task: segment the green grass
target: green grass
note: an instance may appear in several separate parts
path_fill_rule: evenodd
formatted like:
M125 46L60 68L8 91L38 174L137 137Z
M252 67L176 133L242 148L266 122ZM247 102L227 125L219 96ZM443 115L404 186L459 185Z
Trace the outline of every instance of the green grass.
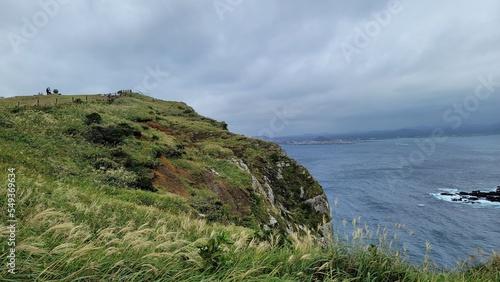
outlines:
M332 239L328 247L322 247L311 234L289 236L290 245L281 245L278 234L270 235L265 241L253 235L252 230L232 225L221 225L217 223L207 223L204 219L191 216L182 210L182 203L164 209L142 204L138 195L136 199L126 198L123 194L111 195L104 189L87 182L68 184L45 179L41 175L27 177L30 169L19 167L16 172L18 179L17 205L21 208L17 212L18 224L16 253L18 273L12 276L2 269L2 281L106 281L499 281L500 257L493 257L487 264L448 271L439 271L427 266L416 267L405 263L401 257L387 248L387 240L376 247L362 245L360 234L350 243ZM207 267L198 249L224 230L235 244L221 244L219 253L223 256L216 268ZM5 262L6 256L4 251L0 259ZM0 171L6 171L7 166L2 165ZM4 189L1 194L2 199L6 196ZM163 198L164 202L177 200ZM7 218L2 214L2 224Z
M0 230L2 241L0 280L5 281L500 281L500 256L494 254L485 264L470 260L451 270L437 269L429 259L416 266L404 261L404 250L397 248L397 241L383 232L373 234L353 221L354 233L346 240L331 237L319 242L315 227L325 221L291 195L299 195L299 187L308 187L305 192L309 198L322 191L319 185L296 163L283 156L276 145L230 133L224 130L224 124L198 115L184 103L159 101L134 94L110 102L98 96L88 96L88 102L71 103L71 97L57 95L69 103L32 107L33 97L0 99L0 167L1 199L7 199L8 168L16 168L16 275L7 273L7 238L10 234L8 227L7 201L3 200L0 216ZM233 162L234 157L245 162L256 178L269 178L273 185L286 188L287 194L276 194L276 198L283 200L292 215L289 220L306 226L304 232L287 234L279 228L266 232L260 223L268 220L273 208L251 188L253 179ZM190 199L166 192L159 186L157 193L134 187L137 179L162 165L158 152L164 155L171 154L169 161L178 172L179 180L191 195ZM119 143L111 145L91 142L86 134L93 126L112 127L126 123L136 135L117 136ZM249 193L250 206L243 208L236 199L221 200L208 185ZM97 113L103 118L100 124L85 124L86 115ZM211 183L204 182L202 177L212 170L218 174ZM249 214L241 217L232 214L233 203ZM267 171L267 167L280 167L282 179ZM30 106L16 107L18 101ZM56 96L42 97L48 101Z

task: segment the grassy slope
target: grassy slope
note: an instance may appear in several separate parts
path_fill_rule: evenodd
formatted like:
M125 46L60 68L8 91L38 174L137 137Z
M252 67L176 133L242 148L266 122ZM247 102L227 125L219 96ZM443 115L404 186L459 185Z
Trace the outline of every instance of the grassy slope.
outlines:
M273 214L279 222L278 227L284 231L290 221L313 229L324 220L321 214L309 210L309 205L303 205L297 197L290 197L289 193L300 194L300 187L305 187L305 199L324 193L321 188L308 174L297 174L300 168L296 163L280 155L281 149L274 144L229 133L225 123L200 116L184 103L159 101L141 95L131 95L117 99L109 104L106 98L91 95L71 97L65 96L49 96L6 99L0 101L7 109L3 114L4 125L0 128L6 146L11 146L2 156L4 162L11 165L22 164L44 175L59 178L79 178L92 179L98 184L121 188L133 187L145 190L156 190L161 195L173 193L189 199L178 199L178 203L184 203L184 210L192 208L206 216L209 221L230 222L256 229L269 221L269 214ZM236 166L233 160L243 160L258 180L270 179L272 186L283 188L274 192L276 200L282 202L289 213L283 218L276 215L279 211L253 192L251 176ZM287 166L283 170L281 179L272 173L276 164L286 162ZM161 198L149 194L142 199L143 203L164 202ZM95 113L99 115L100 122L94 122L86 116ZM86 103L71 103L72 99L86 101ZM39 107L23 106L37 103L40 98ZM60 103L55 107L56 98ZM22 107L13 107L19 103Z
M231 187L246 193L251 179L227 161L233 157L243 158L252 169L268 162L256 146L279 160L279 152L274 145L225 132L223 123L199 116L187 105L176 102L154 101L150 98L133 95L111 103L96 101L97 96L89 96L88 103L74 104L68 99L64 105L52 106L55 96L42 98L41 107L13 107L19 101L31 105L37 97L0 99L0 128L0 183L7 183L7 168L16 168L17 262L18 275L9 275L4 266L0 273L1 281L47 281L101 281L106 280L129 281L190 281L213 280L307 281L357 278L362 281L468 281L472 280L499 281L500 260L494 257L487 265L450 272L434 273L424 266L417 268L404 264L396 253L383 254L384 244L371 249L358 242L346 246L335 240L328 248L317 245L311 233L293 234L284 240L284 235L255 233L261 220L268 215L255 208L256 204L242 208L228 198L223 202L206 186ZM118 123L127 123L130 128L125 127L128 136L113 146L88 142L97 135L93 128L115 128ZM169 178L168 170L158 170L152 182L157 192L125 188L131 186L148 187L150 169L174 167L177 176ZM183 197L181 191L168 191L157 181L163 176L171 188L179 181L192 197ZM85 124L86 116L96 111L103 118L100 124ZM1 212L0 219L2 238L8 236L6 212ZM207 168L214 169L221 177L205 181ZM213 247L209 257L202 257L199 251L202 246ZM291 211L296 220L309 220L298 209ZM233 242L223 243L223 232L227 232ZM2 265L6 265L7 251L0 253ZM6 189L1 189L0 198L6 199ZM203 219L197 215L200 211L205 212ZM260 202L258 198L249 197L251 201ZM2 210L8 209L5 200ZM297 178L298 182L311 180ZM318 191L308 191L312 196ZM5 239L1 244L7 248Z

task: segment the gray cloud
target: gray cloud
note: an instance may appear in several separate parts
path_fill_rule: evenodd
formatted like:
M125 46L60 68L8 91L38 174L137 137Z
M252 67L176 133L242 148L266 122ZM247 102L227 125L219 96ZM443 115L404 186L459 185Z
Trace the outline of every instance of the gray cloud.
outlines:
M468 1L400 1L400 11L385 18L392 4L388 1L290 1L219 1L235 4L224 11L222 20L211 1L122 1L42 0L38 2L5 1L0 12L0 51L1 66L0 91L6 96L34 94L48 86L57 87L64 93L82 93L113 92L120 89L140 86L148 72L147 68L168 72L169 76L158 81L147 92L156 98L185 101L202 114L228 122L231 131L251 135L271 129L276 136L290 134L385 129L424 125L432 126L444 123L443 114L455 104L459 104L474 93L480 77L491 76L500 83L500 35L497 30L500 23L500 3L493 0L481 1L481 5ZM474 123L498 123L499 88L486 100L482 100L467 122ZM286 125L273 128L273 121L285 112ZM36 27L28 39L23 34L27 20ZM356 48L347 61L344 48L347 44ZM11 44L13 33L23 39L22 43ZM365 41L361 43L358 31L363 31Z

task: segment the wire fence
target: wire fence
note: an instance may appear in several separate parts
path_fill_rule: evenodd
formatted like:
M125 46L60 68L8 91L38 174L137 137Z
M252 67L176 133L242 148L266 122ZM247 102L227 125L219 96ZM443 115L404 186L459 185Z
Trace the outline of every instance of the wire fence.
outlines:
M18 96L10 98L4 98L0 99L0 104L9 107L28 107L51 106L55 106L64 104L77 103L105 101L112 101L122 96L123 92L119 92L115 93L103 94L81 95L63 95L57 94L45 95L23 96Z

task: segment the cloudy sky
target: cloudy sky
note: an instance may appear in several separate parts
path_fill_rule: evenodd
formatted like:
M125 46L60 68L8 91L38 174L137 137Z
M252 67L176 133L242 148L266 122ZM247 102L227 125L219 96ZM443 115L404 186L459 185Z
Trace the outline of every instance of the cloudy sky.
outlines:
M494 123L500 123L500 9L500 2L496 0L471 1L467 0L416 1L290 0L113 0L94 1L76 0L48 0L32 1L2 0L0 12L0 96L32 95L50 86L68 94L114 92L120 89L133 89L164 100L185 101L203 115L228 122L230 131L252 136L259 135L277 136L308 133L328 132L332 133L425 126Z

